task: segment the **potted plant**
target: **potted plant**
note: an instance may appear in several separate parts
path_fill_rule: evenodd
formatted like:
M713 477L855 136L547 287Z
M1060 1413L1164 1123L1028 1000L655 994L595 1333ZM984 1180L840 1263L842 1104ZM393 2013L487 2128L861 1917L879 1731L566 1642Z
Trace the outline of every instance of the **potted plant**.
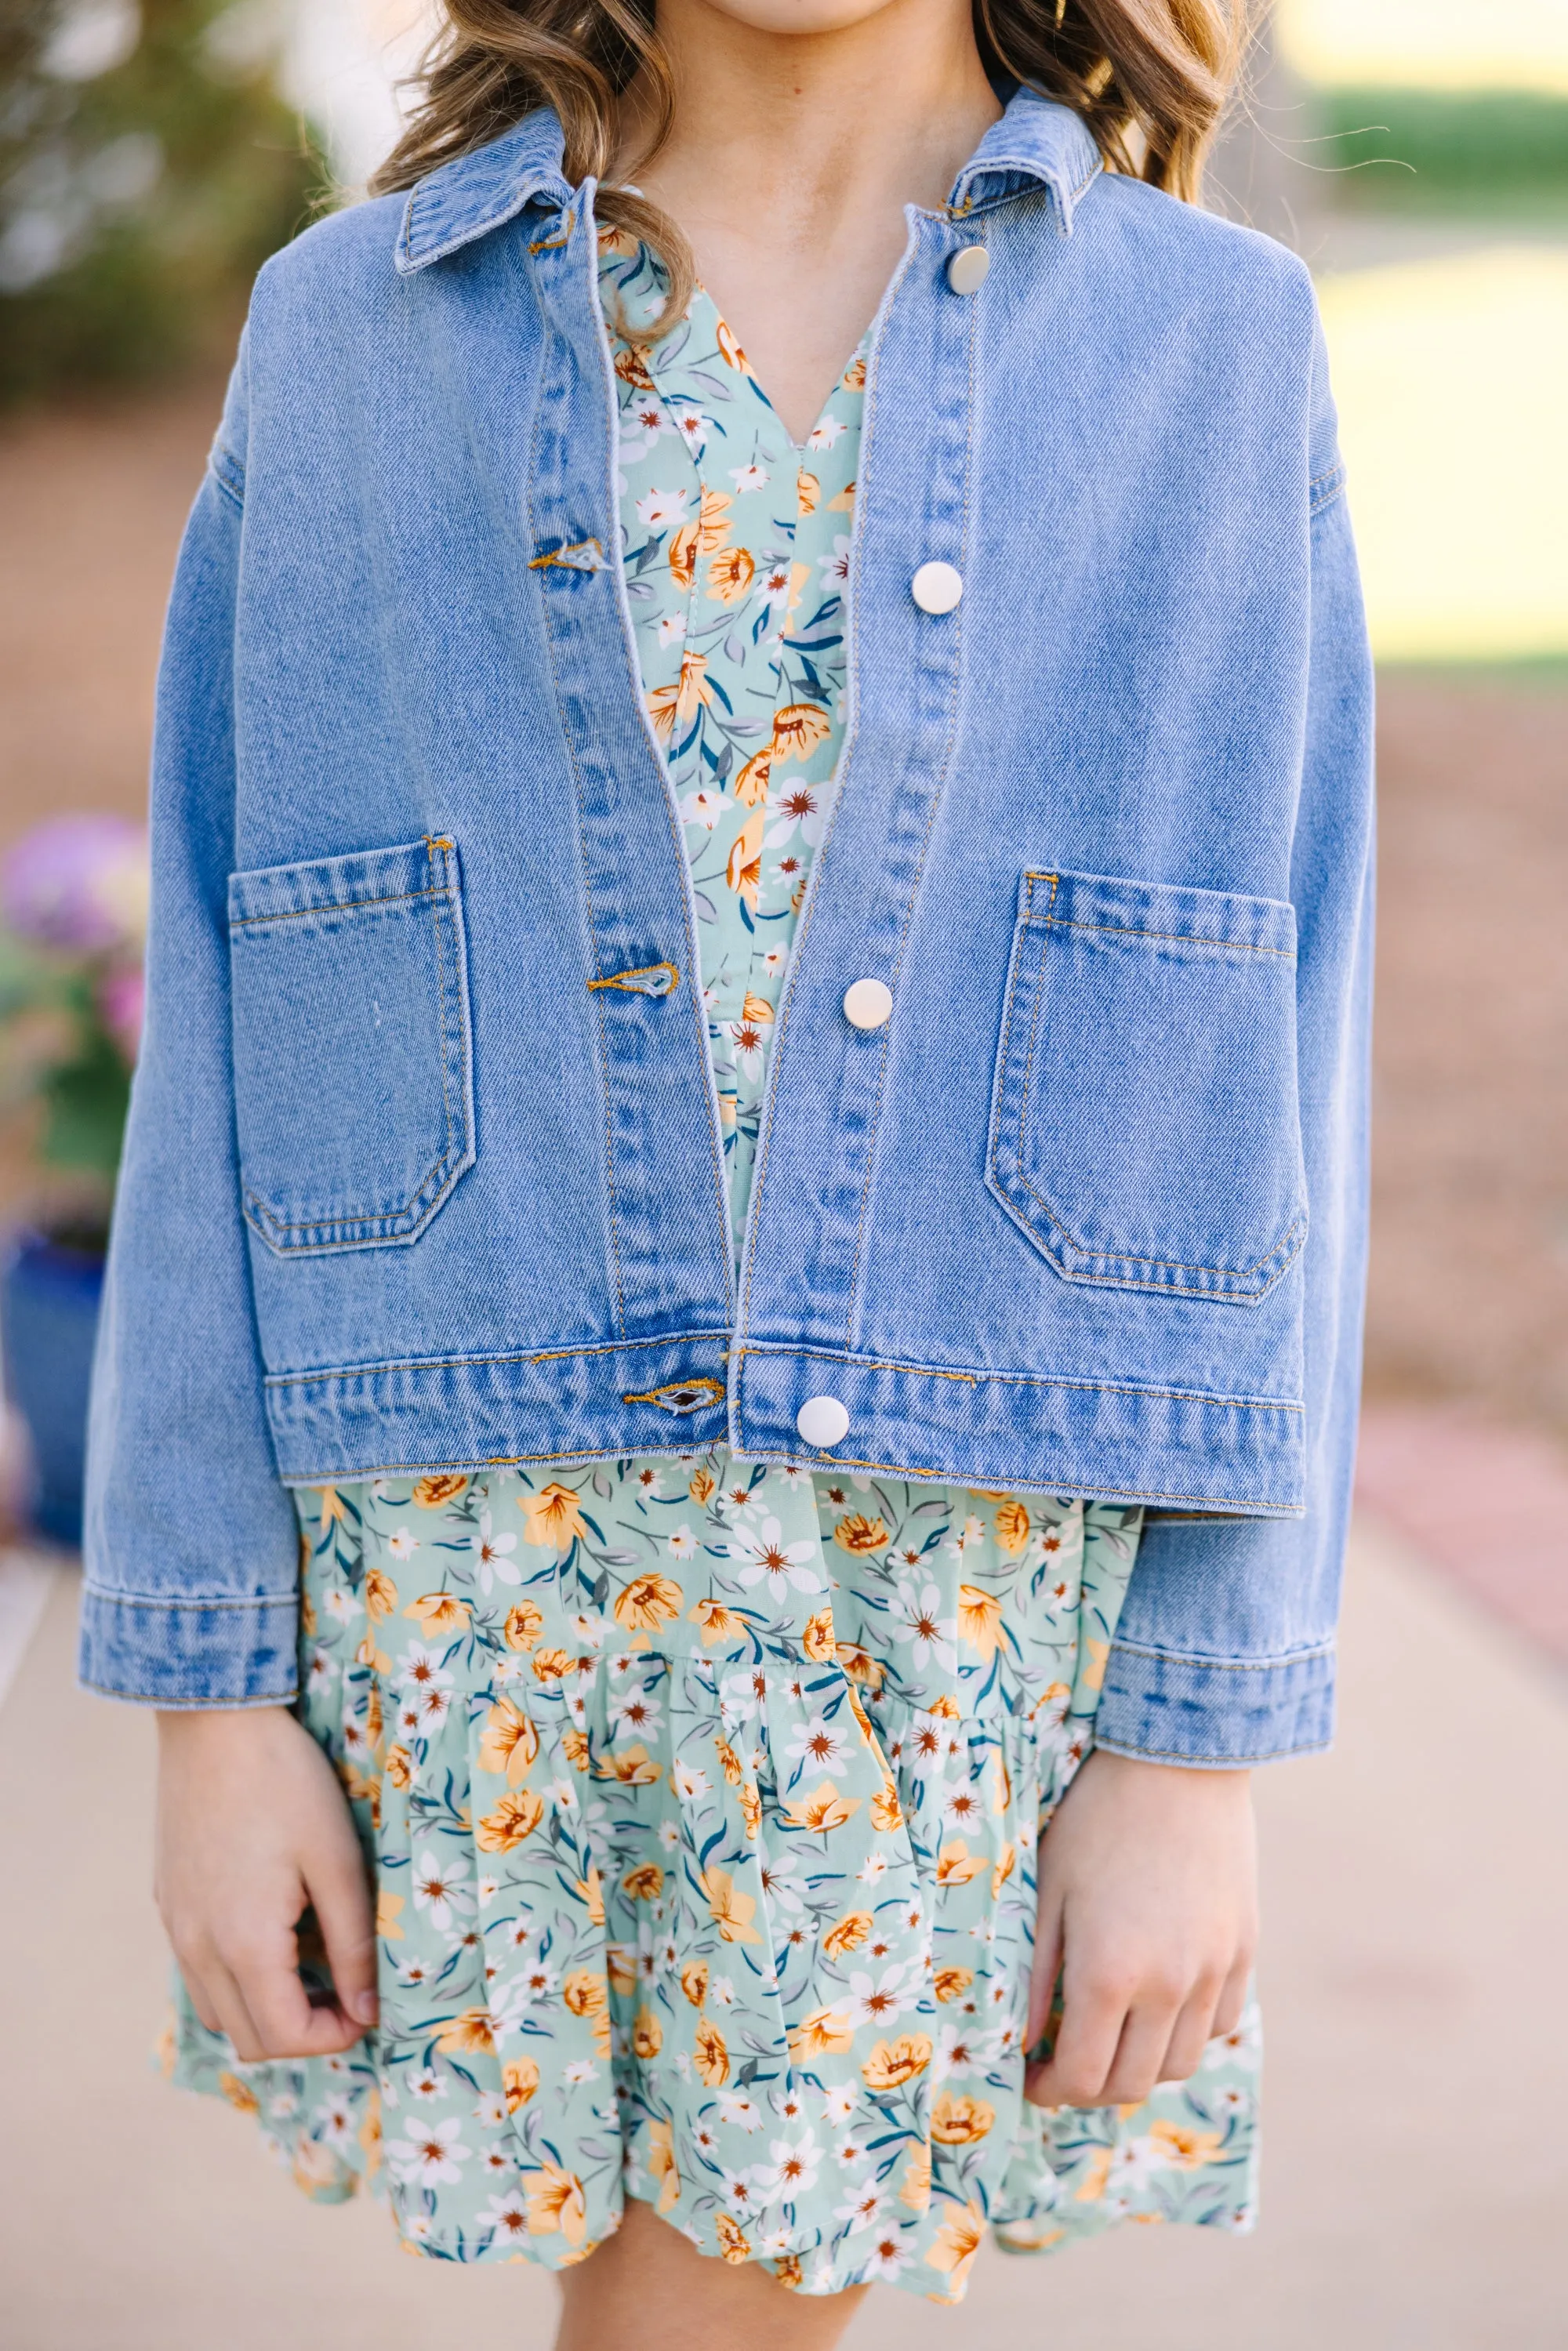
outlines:
M143 828L111 815L81 815L47 821L21 838L0 863L0 1100L22 1176L20 1215L0 1259L0 1336L7 1395L26 1426L32 1452L28 1516L39 1533L65 1544L79 1541L88 1392L110 1207L141 1026L148 885L147 841Z

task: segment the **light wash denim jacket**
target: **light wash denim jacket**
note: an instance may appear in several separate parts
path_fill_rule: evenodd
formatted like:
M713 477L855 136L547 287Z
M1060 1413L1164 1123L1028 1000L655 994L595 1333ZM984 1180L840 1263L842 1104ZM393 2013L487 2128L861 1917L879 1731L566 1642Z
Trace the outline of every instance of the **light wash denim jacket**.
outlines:
M1077 117L1020 93L935 211L918 210L873 332L856 511L848 736L781 1008L737 1295L682 827L642 702L616 526L616 404L596 285L592 187L564 181L555 118L540 113L414 189L324 221L267 266L172 592L156 726L150 1008L116 1215L93 1405L83 1674L105 1690L173 1706L283 1701L295 1690L296 1535L286 1484L730 1444L747 1458L1145 1502L1153 1512L1104 1685L1101 1735L1128 1751L1216 1764L1323 1743L1353 1446L1363 1268L1370 845L1369 667L1322 353L1307 272L1276 246L1101 168ZM892 990L892 1016L870 1029L845 1018L845 989L869 977ZM911 583L933 561L962 576L956 609L924 609ZM845 1408L838 1444L808 1443L797 1416L823 1396ZM950 256L982 243L991 265L977 293L953 287Z

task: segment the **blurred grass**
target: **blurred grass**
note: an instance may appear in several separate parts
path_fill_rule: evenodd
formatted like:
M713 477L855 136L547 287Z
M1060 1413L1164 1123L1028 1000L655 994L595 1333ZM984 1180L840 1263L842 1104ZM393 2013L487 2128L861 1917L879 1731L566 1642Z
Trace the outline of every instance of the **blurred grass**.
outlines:
M1310 152L1314 168L1336 174L1332 193L1336 204L1490 211L1523 205L1568 211L1568 97L1526 90L1461 93L1417 89L1351 86L1321 89L1312 99L1321 134Z

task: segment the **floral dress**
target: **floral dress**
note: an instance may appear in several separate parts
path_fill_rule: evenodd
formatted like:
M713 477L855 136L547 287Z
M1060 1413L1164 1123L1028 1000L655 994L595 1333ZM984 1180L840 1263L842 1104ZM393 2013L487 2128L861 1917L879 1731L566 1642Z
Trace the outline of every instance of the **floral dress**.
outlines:
M177 2078L251 2111L308 2193L335 2200L373 2178L410 2248L437 2259L580 2262L616 2226L626 2194L649 2202L704 2252L819 2294L874 2279L956 2302L987 2228L1013 2251L1064 2244L1126 2218L1247 2227L1255 2203L1257 2021L1212 2043L1198 2073L1134 2109L1039 2111L1020 2098L1039 1834L1091 1744L1099 1686L1139 1537L1136 1509L747 1463L720 1447L580 1468L393 1479L300 1494L303 1719L341 1772L377 1882L381 2025L342 2058L244 2065L180 1997L167 2055ZM649 709L681 806L703 942L702 977L737 1234L744 1227L769 1037L843 730L846 599L865 359L856 353L802 448L795 447L706 293L662 340L639 341L664 287L643 248L607 235L600 265L620 396L623 562Z

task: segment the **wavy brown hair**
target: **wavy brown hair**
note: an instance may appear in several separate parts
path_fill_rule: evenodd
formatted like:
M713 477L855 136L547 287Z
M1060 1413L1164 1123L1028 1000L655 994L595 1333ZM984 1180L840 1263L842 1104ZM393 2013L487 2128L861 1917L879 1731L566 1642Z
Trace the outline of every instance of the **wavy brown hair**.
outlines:
M563 125L565 176L604 181L644 166L669 135L676 97L668 58L654 27L654 0L444 0L444 21L415 79L420 97L403 135L370 183L374 194L406 189L432 170L494 140L536 107L550 105ZM1204 159L1239 68L1248 0L972 0L975 32L984 64L1079 113L1107 165L1191 201L1199 193ZM671 280L663 319L672 324L684 311L695 275L687 241L664 214L625 187L610 184L595 199L598 218L643 238L659 253ZM640 124L647 126L636 155L622 152L622 94L637 79Z

